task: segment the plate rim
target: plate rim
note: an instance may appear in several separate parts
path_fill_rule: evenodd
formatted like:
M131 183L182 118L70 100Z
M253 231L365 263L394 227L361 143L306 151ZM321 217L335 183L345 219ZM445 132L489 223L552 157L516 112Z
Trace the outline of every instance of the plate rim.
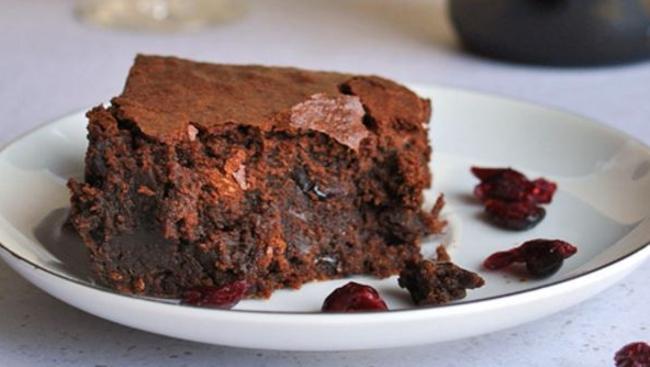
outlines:
M371 315L381 322L387 315L422 313L429 313L435 310L447 310L489 303L491 304L504 299L518 299L544 289L557 288L561 285L570 284L611 267L646 252L650 255L650 239L644 243L634 246L633 250L595 268L566 277L562 279L530 288L473 300L459 301L443 305L389 310L381 312L327 313L315 311L283 311L261 310L219 309L207 308L178 303L173 299L166 299L119 293L102 285L72 278L64 274L35 263L14 252L5 244L0 242L0 249L22 263L62 280L112 296L123 297L127 299L152 303L156 305L179 306L185 309L192 309L211 313L249 315L267 315L304 318L316 316L322 318L339 317L348 318ZM531 101L485 91L479 91L440 84L404 83L409 88L413 88L419 95L428 89L430 95L435 90L458 93L496 100L529 108L533 108L562 114L573 118L572 123L591 129L595 128L619 138L637 143L650 158L650 145L624 131L608 125L597 119L580 114L561 107L549 106ZM77 109L73 111L48 120L16 136L0 146L0 155L22 140L60 121L81 115L85 116L86 109ZM650 222L650 217L639 223ZM331 280L340 280L344 278Z
M493 303L506 299L518 299L538 291L557 287L561 285L569 285L587 277L603 271L613 266L635 257L646 250L650 256L650 240L632 251L607 263L590 270L553 282L526 289L479 299L455 302L436 306L420 306L412 308L388 310L379 312L371 311L362 311L351 313L347 313L308 311L274 311L227 309L220 309L208 308L173 302L173 298L168 300L157 298L119 293L101 285L78 280L38 265L12 251L1 242L0 249L24 264L62 280L112 296L116 296L138 301L142 301L159 305L173 306L210 312L246 314L300 317L311 316L329 317L333 316L355 318L361 315L372 315L379 318L383 315L389 315L422 312L429 312L433 310L446 310L463 306L472 306L479 304ZM339 278L331 280L339 280L347 278Z

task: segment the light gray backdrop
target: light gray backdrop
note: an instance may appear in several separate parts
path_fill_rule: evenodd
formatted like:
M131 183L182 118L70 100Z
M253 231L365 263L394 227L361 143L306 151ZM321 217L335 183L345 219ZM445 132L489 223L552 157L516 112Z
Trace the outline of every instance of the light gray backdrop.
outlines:
M527 67L484 60L461 53L446 18L443 1L340 1L252 1L250 13L241 21L198 33L164 35L140 34L106 30L77 23L72 14L73 1L35 0L2 0L0 10L0 144L47 120L106 101L120 91L126 73L136 52L170 54L210 61L294 65L305 67L380 74L403 81L440 84L490 92L515 97L584 114L650 142L650 63L619 67L590 69L554 69ZM0 263L0 366L338 366L567 366L611 366L613 353L623 344L633 340L650 339L649 264L603 294L559 314L514 329L452 343L405 349L348 353L298 353L243 350L190 343L133 330L87 315L56 300L31 286Z

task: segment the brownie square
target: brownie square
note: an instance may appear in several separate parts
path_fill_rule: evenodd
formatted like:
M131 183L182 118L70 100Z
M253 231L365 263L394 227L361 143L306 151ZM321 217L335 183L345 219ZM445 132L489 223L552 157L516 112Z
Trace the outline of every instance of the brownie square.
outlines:
M71 200L70 221L90 251L92 267L99 281L119 291L177 298L185 289L197 286L218 286L240 279L250 283L250 297L268 297L274 289L298 286L312 280L338 278L353 274L368 274L384 277L398 273L405 263L420 260L420 240L428 234L440 232L444 224L435 213L422 211L423 190L430 186L431 176L428 167L431 150L426 136L431 104L401 85L379 77L250 65L224 65L194 62L177 58L139 55L131 69L123 93L112 100L110 107L97 106L88 112L88 148L85 161L85 183L70 180Z

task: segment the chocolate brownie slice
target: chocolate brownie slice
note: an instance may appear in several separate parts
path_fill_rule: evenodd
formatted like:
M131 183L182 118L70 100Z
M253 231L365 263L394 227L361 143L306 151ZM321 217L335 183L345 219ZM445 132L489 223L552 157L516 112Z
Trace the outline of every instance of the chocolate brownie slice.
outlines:
M221 65L195 62L171 57L137 56L122 94L112 100L110 107L97 106L88 112L88 145L84 184L70 179L69 186L72 193L70 220L90 250L92 263L98 279L119 291L176 297L186 288L226 284L235 280L246 280L251 285L250 296L266 296L279 287L297 287L310 280L335 278L353 274L370 274L383 277L398 273L405 262L420 259L419 244L424 235L439 232L444 224L436 216L421 210L424 189L430 185L431 177L428 166L431 151L426 137L431 103L392 81L373 76L360 76L277 67Z

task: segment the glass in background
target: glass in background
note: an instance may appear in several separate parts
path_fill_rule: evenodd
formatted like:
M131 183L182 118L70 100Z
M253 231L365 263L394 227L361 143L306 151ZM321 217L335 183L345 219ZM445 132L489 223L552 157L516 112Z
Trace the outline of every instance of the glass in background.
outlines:
M244 14L246 10L245 1L239 0L78 0L75 13L83 20L106 27L136 30L170 31L193 30L209 26L221 24L238 18Z

